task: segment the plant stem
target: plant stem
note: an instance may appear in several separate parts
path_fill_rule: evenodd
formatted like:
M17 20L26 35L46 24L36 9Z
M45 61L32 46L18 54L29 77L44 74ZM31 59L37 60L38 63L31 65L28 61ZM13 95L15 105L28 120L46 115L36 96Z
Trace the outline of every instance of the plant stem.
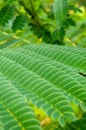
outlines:
M21 1L18 2L24 7L24 8L27 13L32 16L33 20L34 19L36 24L38 25L42 25L37 13L35 9L33 4L33 0L29 0L30 6L31 4L31 9L28 8L23 0Z

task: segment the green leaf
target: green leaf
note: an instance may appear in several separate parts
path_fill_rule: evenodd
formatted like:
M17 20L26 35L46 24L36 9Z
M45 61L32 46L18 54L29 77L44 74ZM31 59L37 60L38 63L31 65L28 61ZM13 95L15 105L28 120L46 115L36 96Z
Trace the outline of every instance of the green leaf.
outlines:
M65 121L63 116L60 116L59 121L60 124L63 128L65 125Z
M18 15L14 21L12 27L13 31L20 30L22 30L27 22L27 17L26 17L22 15Z
M79 47L86 47L86 38L82 38L79 43Z
M82 13L82 10L80 8L76 7L74 6L76 5L71 5L70 3L69 7L71 11L72 9L75 13L78 12Z
M54 3L53 8L54 14L56 21L57 25L60 26L62 25L62 23L67 17L69 7L68 2L67 0L55 0Z
M13 18L15 11L15 6L9 6L7 5L3 7L0 12L0 26L5 26L7 22L8 24L9 21L10 20Z
M76 26L76 22L71 18L68 18L67 21L71 26Z
M80 118L80 114L84 113L86 110L86 79L78 72L84 71L82 72L86 72L86 49L62 46L50 45L45 44L37 45L32 44L34 45L29 44L31 45L25 45L21 47L17 48L10 48L2 49L0 52L0 107L0 118L1 128L5 128L8 130L11 128L17 129L22 130L20 129L29 130L41 130L42 128L35 112L34 111L34 106L44 111L46 116L50 118L55 122L58 122L59 126L65 128L65 124L68 124L74 122ZM79 113L78 111L76 115L75 107L77 106L77 111L79 107ZM7 119L9 119L9 122L6 122ZM6 117L2 116L6 114Z

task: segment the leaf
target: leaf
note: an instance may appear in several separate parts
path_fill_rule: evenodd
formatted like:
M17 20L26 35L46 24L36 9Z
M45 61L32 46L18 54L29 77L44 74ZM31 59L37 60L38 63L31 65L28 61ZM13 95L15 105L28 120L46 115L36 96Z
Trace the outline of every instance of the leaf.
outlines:
M7 6L9 5L5 6L1 9L0 14L0 26L5 26L6 24L7 22L8 24L9 20L13 18L15 11L15 6Z
M76 26L76 22L71 18L68 18L67 21L71 26Z
M79 43L79 47L86 47L86 38L82 38L80 42Z
M12 27L13 31L20 30L22 30L27 22L27 17L26 17L22 15L18 15L14 21Z
M54 15L56 20L57 26L61 26L63 21L67 18L68 11L69 7L67 0L55 0L54 2L53 9Z
M78 12L82 13L82 10L79 8L75 7L75 5L71 5L70 3L69 7L71 11L72 9L75 13Z
M36 107L44 112L45 112L45 116L58 123L60 127L65 128L65 124L72 124L72 122L76 122L82 115L82 113L86 112L86 80L79 72L83 70L83 72L86 72L86 49L63 46L60 46L43 44L39 45L32 44L28 45L25 45L21 47L17 48L9 48L1 49L0 54L0 118L1 128L6 128L8 130L11 128L29 130L40 130L43 128L40 126L40 122L34 110L34 107ZM77 111L79 107L79 110L76 115L76 111L74 109L76 105L77 107ZM6 122L7 119L9 119L9 122ZM6 117L4 116L2 115L6 115ZM73 104L74 101L74 106ZM3 126L4 123L4 127Z

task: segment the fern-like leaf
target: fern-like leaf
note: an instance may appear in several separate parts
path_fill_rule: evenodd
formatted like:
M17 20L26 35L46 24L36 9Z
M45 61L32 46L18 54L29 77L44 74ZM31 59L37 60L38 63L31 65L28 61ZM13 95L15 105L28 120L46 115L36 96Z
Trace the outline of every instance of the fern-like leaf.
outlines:
M19 15L19 17L18 15L14 21L13 25L12 26L13 31L15 31L19 29L20 30L22 30L26 23L27 19L25 16L21 15Z
M26 130L37 129L35 130L40 130L42 129L38 126L39 124L39 122L37 121L32 109L27 102L27 101L23 95L22 95L11 81L9 81L4 74L0 73L0 99L2 107L4 108L7 113L8 111L8 117L10 116L13 118L8 118L9 121L7 122L5 122L5 126L7 130L8 130L13 127L13 129L19 129L17 128L21 129L19 128ZM4 115L3 117L3 121L5 119ZM1 114L3 114L2 112Z
M34 106L43 110L46 114L46 116L51 117L53 121L57 121L61 127L64 127L66 123L72 122L77 120L80 118L79 115L80 111L81 113L86 112L86 79L84 75L86 71L86 49L77 48L69 47L48 45L42 44L44 45L26 45L18 48L2 49L0 52L0 120L2 124L2 129L4 123L4 127L7 130L11 128L14 130L18 129L21 130L21 129L28 130L41 130L40 124L33 110L34 110ZM5 118L7 119L8 117L9 121L10 122L5 122ZM76 107L78 111L75 110ZM6 113L6 117L5 116Z
M8 6L4 6L0 12L0 26L5 26L5 24L9 22L9 20L13 18L15 11L15 6L10 6L6 5Z

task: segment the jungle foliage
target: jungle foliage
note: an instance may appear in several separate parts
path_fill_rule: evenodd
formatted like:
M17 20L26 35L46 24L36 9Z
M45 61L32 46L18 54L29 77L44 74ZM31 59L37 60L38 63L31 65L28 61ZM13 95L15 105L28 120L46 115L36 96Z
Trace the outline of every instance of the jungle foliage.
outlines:
M40 0L1 0L0 3L0 130L86 130L86 47L86 19L85 6L82 7L81 0L78 4L70 0L48 0L44 1Z
M53 45L42 44L40 45L25 45L18 48L8 49L2 49L0 52L0 113L2 126L2 130L17 130L15 129L22 130L36 130L47 129L51 130L62 129L76 130L76 127L82 130L82 125L84 130L86 127L85 123L86 101L86 49ZM45 119L45 123L43 122Z
M0 3L0 26L1 30L0 34L2 38L1 37L1 42L2 44L6 42L6 44L10 42L10 44L14 44L14 40L15 42L20 44L21 42L21 36L27 44L28 43L39 43L44 42L54 44L60 44L58 45L64 44L76 46L79 44L83 47L85 42L82 41L86 41L85 36L86 38L86 16L85 9L84 7L78 8L80 7L76 4L68 0L47 0L43 2L42 0L1 0ZM10 40L10 35L13 36ZM5 39L4 37L6 36L6 40L3 39Z

